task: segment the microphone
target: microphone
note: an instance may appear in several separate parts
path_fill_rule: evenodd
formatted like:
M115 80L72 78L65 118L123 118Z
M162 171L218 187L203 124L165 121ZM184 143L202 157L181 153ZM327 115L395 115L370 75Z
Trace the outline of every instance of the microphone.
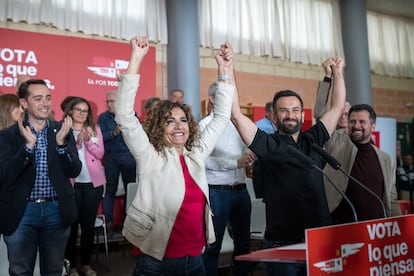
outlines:
M322 173L322 174L335 189L345 200L348 204L351 207L355 222L358 222L356 211L354 206L346 194L328 177L325 172L316 165L315 161L310 158L296 148L292 145L288 145L287 148L287 152L299 160L303 162L312 169L315 169Z
M327 161L330 166L336 170L338 170L342 173L347 177L352 180L366 191L376 198L376 200L380 203L383 213L384 218L387 218L387 214L386 209L384 203L380 197L365 185L351 175L343 169L340 163L331 155L319 146L313 143L311 147L314 151L320 155L323 159Z
M295 147L292 145L288 145L287 148L287 152L295 157L299 160L303 162L308 166L311 168L317 167L315 161L310 158L300 151Z
M339 162L331 155L328 153L323 149L317 145L313 143L312 142L311 148L312 146L312 150L319 154L330 166L336 170L340 168L341 166Z

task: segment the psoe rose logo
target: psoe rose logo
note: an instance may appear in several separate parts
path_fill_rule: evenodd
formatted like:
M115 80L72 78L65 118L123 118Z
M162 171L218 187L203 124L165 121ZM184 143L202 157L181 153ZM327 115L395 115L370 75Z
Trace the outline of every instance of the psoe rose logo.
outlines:
M336 258L334 258L319 262L313 264L313 266L318 268L322 271L331 273L342 272L343 270L343 264L345 261L346 257L353 255L359 252L360 250L364 245L364 243L355 243L351 244L345 244L341 245L340 256Z
M116 59L109 62L108 62L106 58L95 57L94 60L94 66L88 66L87 68L95 74L104 77L115 79L122 73L126 71L128 65L128 61L124 60Z

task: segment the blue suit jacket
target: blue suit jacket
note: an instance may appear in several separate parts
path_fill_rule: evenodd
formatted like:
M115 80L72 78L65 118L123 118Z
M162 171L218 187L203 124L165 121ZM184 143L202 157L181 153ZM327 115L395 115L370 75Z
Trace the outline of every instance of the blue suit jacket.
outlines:
M18 226L23 216L29 198L34 185L36 174L36 166L35 153L29 154L24 150L25 140L21 135L17 124L0 131L0 233L7 235L12 234ZM77 151L72 133L69 133L66 138L68 145L65 154L59 155L56 148L56 134L62 126L59 122L50 121L50 125L47 136L48 150L47 156L48 160L49 178L58 196L60 218L63 227L67 227L73 223L77 218L77 209L74 189L71 184L69 178L79 175L82 165L78 157Z

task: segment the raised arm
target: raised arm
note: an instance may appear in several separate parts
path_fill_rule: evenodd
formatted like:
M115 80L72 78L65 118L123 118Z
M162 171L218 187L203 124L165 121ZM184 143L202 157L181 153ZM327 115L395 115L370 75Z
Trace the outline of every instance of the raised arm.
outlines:
M331 62L332 75L332 89L330 97L328 103L328 107L326 113L324 113L320 119L322 121L329 133L331 135L335 129L345 104L346 92L344 79L343 72L344 62L342 58L338 57L329 58L333 61Z
M129 64L126 73L129 74L138 74L140 66L142 62L144 57L147 53L149 49L148 38L146 37L140 36L136 36L130 40L131 51L131 55Z
M211 121L204 126L203 120L200 125L202 133L202 148L201 152L202 158L207 158L215 146L219 138L222 134L229 123L230 117L232 99L233 99L234 86L230 83L231 81L230 75L233 71L233 59L232 61L233 51L231 45L225 42L220 48L215 56L218 67L218 81L215 93L214 108L214 115Z
M325 74L323 81L319 81L316 99L314 107L314 118L318 121L327 110L329 104L330 96L329 98L331 88L332 76L332 66L334 62L331 58L329 58L323 62L323 67Z
M232 65L231 71L224 72L229 79L229 84L232 84L235 88L235 92L233 96L232 108L231 113L231 120L234 125L238 131L243 141L246 145L250 145L258 129L256 125L247 117L241 112L237 87L234 74L234 69ZM219 67L219 76L221 75L220 66ZM227 46L223 44L222 48L223 50L223 46Z
M117 97L115 103L115 108L116 122L121 125L126 125L135 115L134 107L135 99L136 94L139 83L140 78L139 73L140 66L145 56L149 50L148 37L136 36L130 40L131 52L129 64L127 68L126 74L123 76L118 89ZM122 126L121 131L123 132Z
M235 92L233 98L232 108L231 115L231 120L234 125L238 131L243 141L246 145L250 145L254 138L258 129L254 122L252 121L241 112L239 100L238 91L234 75L231 75L231 82L235 87Z
M122 76L122 79L119 85L117 96L115 102L115 119L120 128L123 137L132 155L136 158L143 155L140 155L150 144L146 135L136 115L134 108L135 101L140 79L139 70L142 62L149 49L148 39L146 37L136 36L130 40L131 52L130 60L126 74Z

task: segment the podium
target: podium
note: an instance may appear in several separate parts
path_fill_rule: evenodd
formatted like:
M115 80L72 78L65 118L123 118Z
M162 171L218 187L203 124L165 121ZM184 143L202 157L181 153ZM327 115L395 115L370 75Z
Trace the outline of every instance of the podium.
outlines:
M274 248L265 249L252 252L248 254L236 256L235 259L241 261L249 261L272 262L297 263L306 263L306 243L299 243L301 244L296 244Z
M307 263L307 275L359 275L371 275L375 276L396 275L414 275L414 215L401 216L325 227L306 229L306 243L256 251L249 254L237 256L235 260L246 261L278 262L291 263Z

